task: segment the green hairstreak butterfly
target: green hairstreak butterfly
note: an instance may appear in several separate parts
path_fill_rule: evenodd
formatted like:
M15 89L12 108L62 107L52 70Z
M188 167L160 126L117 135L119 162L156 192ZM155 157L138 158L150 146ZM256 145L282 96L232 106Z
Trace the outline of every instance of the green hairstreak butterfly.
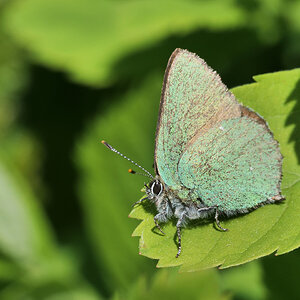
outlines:
M145 186L147 196L136 203L148 200L154 203L157 209L157 213L154 217L154 221L159 230L164 233L158 224L168 221L172 216L177 219L178 252L176 258L181 254L181 228L185 226L189 220L208 218L214 216L218 228L223 231L228 230L221 226L218 217L222 215L230 217L242 213L247 213L263 205L278 202L284 199L280 187L281 182L282 156L280 152L278 143L274 138L267 124L262 117L250 109L238 103L234 96L222 82L218 74L214 71L198 56L185 50L176 49L170 57L165 73L162 90L156 134L154 162L155 172L155 178L146 170L119 152L107 143L102 141L109 149L119 154L139 167L151 178L151 182Z

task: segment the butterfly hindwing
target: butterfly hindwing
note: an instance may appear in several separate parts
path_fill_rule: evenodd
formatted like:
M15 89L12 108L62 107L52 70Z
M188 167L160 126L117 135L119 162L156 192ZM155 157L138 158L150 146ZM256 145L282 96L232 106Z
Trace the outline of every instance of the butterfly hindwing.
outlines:
M280 199L280 193L281 165L282 157L279 150L278 144L273 138L272 134L264 123L258 123L255 119L244 116L244 117L226 120L222 121L202 135L201 131L186 148L181 157L178 167L178 174L182 184L188 188L194 191L206 206L212 206L217 205L219 210L229 214L238 211L246 211L261 203L275 199Z
M241 107L232 94L227 89L216 72L211 69L203 60L194 54L182 49L176 49L170 58L165 74L162 92L159 117L156 134L155 162L156 170L166 185L176 188L180 183L177 170L180 157L188 142L200 131L204 133L221 120L235 118L241 116Z

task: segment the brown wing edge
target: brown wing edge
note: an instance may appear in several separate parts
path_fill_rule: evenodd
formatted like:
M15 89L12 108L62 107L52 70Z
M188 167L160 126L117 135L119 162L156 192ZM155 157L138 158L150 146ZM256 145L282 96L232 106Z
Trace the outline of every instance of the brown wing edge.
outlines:
M262 203L262 205L270 203L279 202L285 199L285 198L281 193L282 170L282 166L283 156L280 151L279 142L275 139L274 138L274 136L267 123L263 118L262 116L255 112L251 109L245 106L241 105L240 104L241 113L242 117L247 117L252 119L258 123L259 124L263 125L273 138L276 144L280 155L278 159L278 164L280 167L280 178L278 183L277 186L279 193L278 195L272 197L272 199L268 199L268 200Z
M156 175L159 175L156 160L157 138L161 120L161 117L163 113L163 109L164 101L165 97L164 97L168 79L170 70L174 60L179 53L184 52L184 50L180 48L176 48L171 55L168 61L164 76L162 89L161 94L159 109L157 124L156 128L155 139L155 144L154 163L154 170Z

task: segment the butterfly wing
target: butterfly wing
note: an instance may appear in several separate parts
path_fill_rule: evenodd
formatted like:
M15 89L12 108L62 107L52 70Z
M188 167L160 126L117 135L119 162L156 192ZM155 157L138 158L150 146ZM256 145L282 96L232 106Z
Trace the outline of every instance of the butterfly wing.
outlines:
M254 113L249 110L249 114L239 118L225 120L216 125L203 134L200 131L195 138L190 141L180 159L178 166L178 175L183 185L195 192L205 205L210 206L218 205L220 210L229 214L238 211L248 211L248 209L267 201L272 202L276 200L281 200L280 191L281 171L282 157L277 143L274 139L266 124Z
M203 60L194 54L182 49L176 49L171 56L165 73L160 106L160 110L156 134L155 161L156 172L158 173L166 185L175 187L181 184L178 175L177 168L180 157L188 142L200 131L204 133L215 124L222 120L230 119L241 116L241 107L238 103L233 95L227 89L216 72L211 69Z

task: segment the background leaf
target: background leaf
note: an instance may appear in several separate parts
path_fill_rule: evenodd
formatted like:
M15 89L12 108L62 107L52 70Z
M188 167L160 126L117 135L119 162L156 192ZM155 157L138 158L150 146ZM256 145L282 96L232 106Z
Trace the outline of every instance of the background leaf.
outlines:
M69 297L76 299L101 299L80 275L78 271L78 266L71 261L67 254L59 249L55 236L41 203L34 195L42 193L43 188L40 178L41 150L39 144L29 130L20 124L20 116L22 108L21 99L29 84L29 67L21 52L3 31L1 26L0 31L0 167L0 284L0 299L16 299L65 299ZM0 9L0 20L3 13Z
M79 0L28 0L26 1L17 1L8 9L4 24L11 35L25 47L30 50L37 60L47 65L68 71L74 79L93 85L106 85L115 75L114 64L123 57L132 52L154 43L172 34L183 34L202 27L214 30L233 28L244 23L244 12L231 1L177 1L121 1L89 0L88 5ZM183 12L186 18L181 17Z
M28 67L21 54L21 51L9 40L1 27L0 28L0 101L0 138L1 150L7 153L23 173L37 183L37 179L35 176L39 163L38 146L29 132L19 126L16 121L19 115L20 107L20 97L28 85L28 74L29 72ZM0 9L0 20L2 16L2 12ZM32 159L34 155L36 159Z
M0 251L2 271L5 276L0 276L0 280L8 286L0 290L0 295L1 299L19 299L27 297L32 297L57 296L62 293L75 296L77 294L85 295L86 299L99 299L91 288L82 281L75 267L65 255L59 252L52 233L43 213L34 198L22 177L15 172L12 172L13 166L8 167L3 161L4 155L0 152L0 183L1 187L0 194Z
M267 292L268 296L267 299L272 299L277 300L286 298L293 299L297 299L298 295L297 282L297 277L298 271L300 267L300 250L299 248L287 254L275 257L273 256L269 256L265 257L262 261L263 272L264 282L265 287L269 290Z
M231 291L237 299L253 299L257 300L262 299L266 299L268 291L264 283L264 272L261 263L257 260L248 263L234 268L225 269L220 272L221 278L220 282L223 290L227 291Z
M120 299L135 300L144 299L142 300L161 299L189 299L193 300L216 299L229 299L231 298L229 294L222 293L219 277L215 269L207 272L188 273L182 274L178 273L176 269L171 270L160 270L152 277L150 282L143 276L134 284L126 294L115 293L114 300Z
M233 93L243 104L252 108L267 120L275 137L280 143L282 152L284 156L282 190L287 199L281 205L268 205L242 217L229 219L222 222L230 231L225 233L215 230L212 223L205 225L195 226L184 230L182 241L184 252L177 260L175 256L178 248L174 242L175 226L170 222L164 226L165 236L156 235L153 231L153 215L145 210L145 206L139 206L132 211L131 216L143 220L134 232L134 236L140 236L140 254L153 258L159 259L158 267L181 265L181 271L190 271L217 266L224 268L244 263L276 251L277 254L283 254L300 246L299 219L300 208L298 198L300 193L299 176L300 167L297 162L297 155L294 148L294 143L289 142L294 126L287 126L287 119L297 121L294 101L300 98L299 87L300 69L295 70L255 76L256 83L246 85L233 89ZM294 139L300 138L297 134Z

